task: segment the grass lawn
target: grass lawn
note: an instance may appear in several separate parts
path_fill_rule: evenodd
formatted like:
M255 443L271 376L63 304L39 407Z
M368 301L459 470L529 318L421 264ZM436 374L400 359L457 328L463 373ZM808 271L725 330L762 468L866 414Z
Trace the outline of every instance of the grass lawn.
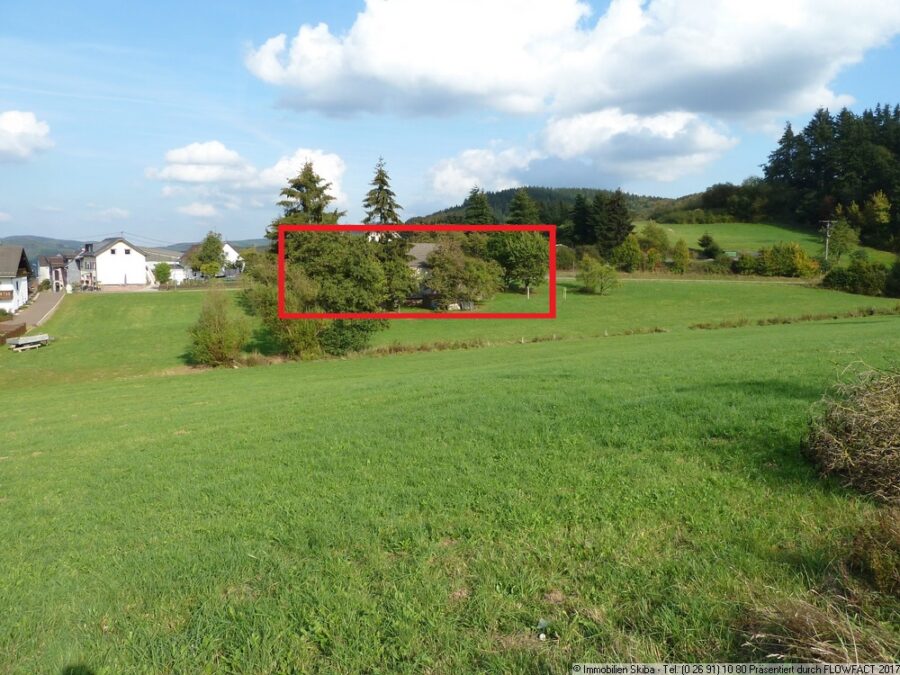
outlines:
M610 296L601 297L578 294L568 280L569 292L558 291L558 318L554 320L394 320L389 329L375 334L374 346L431 344L443 341L481 340L492 343L548 338L585 338L658 327L678 333L693 323L781 316L793 317L808 313L843 312L863 307L895 307L899 302L895 299L865 297L797 285L664 280L627 281ZM186 365L185 356L189 342L187 331L196 318L205 294L201 292L78 294L66 298L52 319L41 329L57 339L50 348L19 354L0 348L0 389L70 384L83 395L91 396L93 384L151 374L174 376L197 372ZM545 287L536 290L531 300L520 294L501 294L483 309L502 312L546 311L547 300ZM261 344L259 334L247 348L251 350Z
M672 324L672 333L575 340L182 374L176 371L200 293L70 298L46 328L61 340L43 351L0 355L0 386L16 392L0 423L0 534L0 672L50 672L81 664L100 673L567 671L573 661L712 661L738 658L741 638L732 628L743 604L759 593L790 595L805 591L834 556L838 541L875 512L870 502L818 479L797 453L809 407L844 365L857 360L885 366L900 353L900 317L879 317L714 331L689 331L690 309L714 304L722 318L753 309L767 315L814 311L813 304L870 305L872 300L789 286L767 286L769 305L739 285L682 284L703 295L710 286L720 293L691 301L666 285L634 282L609 299L581 298L585 329L574 314L558 323L586 335L606 325L592 316L630 315L615 325ZM539 619L549 621L547 642L536 638ZM644 302L658 303L657 314L641 314ZM113 327L127 314L131 329Z
M690 247L697 248L697 240L708 231L724 250L755 251L764 246L771 246L777 243L796 242L811 255L816 256L823 254L824 246L821 235L806 229L770 224L752 223L718 223L714 224L664 224L660 225L668 232L672 244L680 238L684 239ZM872 259L890 265L897 257L892 253L862 246L869 253Z

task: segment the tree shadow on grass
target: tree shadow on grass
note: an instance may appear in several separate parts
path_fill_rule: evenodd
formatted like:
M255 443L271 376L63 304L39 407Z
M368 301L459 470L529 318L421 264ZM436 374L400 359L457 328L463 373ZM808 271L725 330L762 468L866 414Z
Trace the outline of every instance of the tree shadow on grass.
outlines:
M95 671L84 664L77 664L75 665L68 665L61 670L61 675L95 675Z

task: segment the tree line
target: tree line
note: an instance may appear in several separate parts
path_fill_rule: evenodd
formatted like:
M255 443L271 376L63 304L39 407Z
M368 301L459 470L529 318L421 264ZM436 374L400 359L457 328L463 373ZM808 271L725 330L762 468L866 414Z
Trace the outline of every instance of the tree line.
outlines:
M700 194L688 196L654 210L650 215L659 222L692 223L775 221L818 229L826 221L846 221L855 231L862 243L885 250L900 252L900 210L896 204L900 196L900 106L879 105L857 114L845 108L833 115L825 108L817 110L808 123L797 133L789 122L763 168L763 177L750 177L740 185L725 183L713 185Z

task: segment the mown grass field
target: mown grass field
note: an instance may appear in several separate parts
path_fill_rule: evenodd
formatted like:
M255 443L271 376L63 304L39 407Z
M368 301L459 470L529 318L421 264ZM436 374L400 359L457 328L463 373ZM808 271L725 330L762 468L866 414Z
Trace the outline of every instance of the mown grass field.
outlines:
M895 366L900 347L900 317L873 317L711 331L688 331L701 312L709 320L851 309L878 301L794 286L630 282L609 298L569 297L558 322L519 322L513 333L490 321L397 322L383 339L450 340L442 331L468 326L493 342L553 329L570 340L188 373L181 359L202 294L188 293L70 297L45 329L60 339L44 351L0 355L0 388L15 394L0 423L0 620L0 672L57 672L80 664L97 672L567 672L572 661L707 661L740 659L742 637L732 629L745 604L758 595L803 593L833 558L837 542L875 512L869 501L817 479L797 452L810 406L841 369L853 361ZM607 326L639 327L670 327L670 333L597 338ZM537 638L540 618L550 623L544 643Z
M374 347L409 346L447 342L480 341L491 344L525 340L586 338L654 328L678 332L695 323L776 317L790 317L827 312L844 312L864 307L889 308L898 306L898 300L860 296L797 285L740 281L684 281L673 279L625 281L611 296L601 297L579 294L571 280L563 280L558 291L558 318L554 320L393 320L389 329L375 334ZM16 388L68 384L89 390L94 383L153 374L173 376L196 372L188 367L185 357L189 342L187 331L199 312L205 293L192 292L76 295L67 298L46 328L56 339L52 349L42 349L26 355L0 350L0 386L14 381ZM503 293L482 308L486 311L508 312L547 311L546 287L537 288L530 300L520 294ZM266 349L265 339L258 332L246 349Z
M684 238L690 247L697 248L697 241L705 233L710 233L723 249L733 251L754 251L780 243L796 242L808 253L813 256L821 255L824 250L822 235L809 230L772 224L754 223L716 223L714 224L665 224L661 225L667 232L673 244L680 238ZM866 247L860 247L868 252L871 258L886 264L892 264L896 256L888 252ZM845 255L841 262L846 263Z

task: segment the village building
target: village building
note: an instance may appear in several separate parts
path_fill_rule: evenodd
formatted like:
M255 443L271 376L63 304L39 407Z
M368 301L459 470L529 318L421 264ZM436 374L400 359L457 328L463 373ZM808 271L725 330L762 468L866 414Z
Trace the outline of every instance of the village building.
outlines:
M143 249L132 244L120 236L93 243L86 243L78 257L81 288L92 288L105 285L147 285L146 255Z
M167 263L170 267L171 272L169 282L176 285L180 285L188 276L189 270L186 270L182 261L183 254L177 250L162 248L144 248L146 259L146 270L148 283L156 285L158 281L156 278L156 265L163 263Z
M38 283L49 282L51 290L55 292L65 291L68 283L80 284L80 272L76 259L78 254L70 252L47 256L38 256Z
M243 259L235 248L229 242L224 242L222 248L224 259L224 263L215 277L233 277L238 275L243 269ZM198 280L204 278L200 271L192 266L192 260L203 244L199 243L192 246L181 255L180 263L185 272L184 273L186 279Z
M0 309L13 314L28 301L29 294L28 281L31 271L29 262L23 247L19 246L0 246Z

